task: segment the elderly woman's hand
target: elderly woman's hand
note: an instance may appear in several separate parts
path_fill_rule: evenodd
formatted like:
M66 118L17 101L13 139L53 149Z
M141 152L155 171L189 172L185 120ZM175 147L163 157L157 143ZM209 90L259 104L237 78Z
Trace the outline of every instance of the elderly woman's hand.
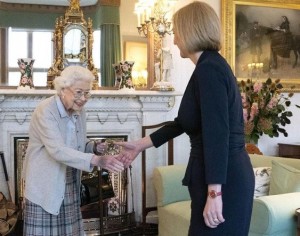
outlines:
M99 156L95 155L92 157L91 164L108 170L109 171L116 173L124 170L124 164L120 161L120 154L116 155L107 155Z

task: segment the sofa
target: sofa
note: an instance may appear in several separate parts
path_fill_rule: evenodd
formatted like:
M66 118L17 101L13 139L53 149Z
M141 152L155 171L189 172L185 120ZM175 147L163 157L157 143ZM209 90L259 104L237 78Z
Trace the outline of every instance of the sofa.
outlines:
M295 210L300 207L300 159L285 158L279 157L274 157L262 155L250 154L251 162L254 168L266 167L271 170L269 184L266 196L254 197L253 208L250 227L249 236L275 235L278 236L296 236L297 222L295 215ZM177 165L156 167L153 172L153 181L157 199L159 236L183 236L188 235L188 231L190 216L190 197L186 186L182 186L182 180L187 165L181 164Z

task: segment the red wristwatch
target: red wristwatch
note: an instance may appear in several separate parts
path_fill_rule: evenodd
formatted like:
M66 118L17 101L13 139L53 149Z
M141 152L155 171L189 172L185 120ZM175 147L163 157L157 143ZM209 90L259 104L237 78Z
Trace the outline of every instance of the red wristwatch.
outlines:
M208 192L209 197L212 198L216 198L217 196L221 196L222 194L222 192L218 192L214 190L212 190Z

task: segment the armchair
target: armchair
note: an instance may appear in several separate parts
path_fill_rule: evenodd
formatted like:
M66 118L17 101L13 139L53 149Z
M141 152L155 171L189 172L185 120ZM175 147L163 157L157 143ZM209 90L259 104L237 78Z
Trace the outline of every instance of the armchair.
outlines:
M153 180L156 191L158 211L159 236L184 236L188 234L188 230L190 218L190 199L187 188L181 185L181 181L185 173L186 165L175 165L171 166L163 166L155 168L153 174ZM249 236L295 236L297 227L295 215L295 210L300 207L300 190L298 187L298 192L292 192L265 196L254 199L252 215L250 227ZM300 169L300 159L274 157L262 155L250 154L251 162L254 167L273 167L273 161ZM298 173L293 177L296 186L300 181L297 181ZM289 185L292 180L288 181Z

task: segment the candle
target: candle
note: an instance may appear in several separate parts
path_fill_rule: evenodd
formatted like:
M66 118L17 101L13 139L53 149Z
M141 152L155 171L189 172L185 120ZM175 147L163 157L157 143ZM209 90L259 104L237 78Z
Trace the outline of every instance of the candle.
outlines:
M145 12L143 11L141 15L141 23L144 24L145 22Z
M137 4L136 2L135 6L135 10L133 11L137 14L138 28L141 24L141 7L138 2Z
M141 24L141 18L140 20L141 15L139 11L137 14L138 24L138 28Z
M151 14L151 9L152 8L148 7L146 9L146 20L145 18L146 21L150 20Z

